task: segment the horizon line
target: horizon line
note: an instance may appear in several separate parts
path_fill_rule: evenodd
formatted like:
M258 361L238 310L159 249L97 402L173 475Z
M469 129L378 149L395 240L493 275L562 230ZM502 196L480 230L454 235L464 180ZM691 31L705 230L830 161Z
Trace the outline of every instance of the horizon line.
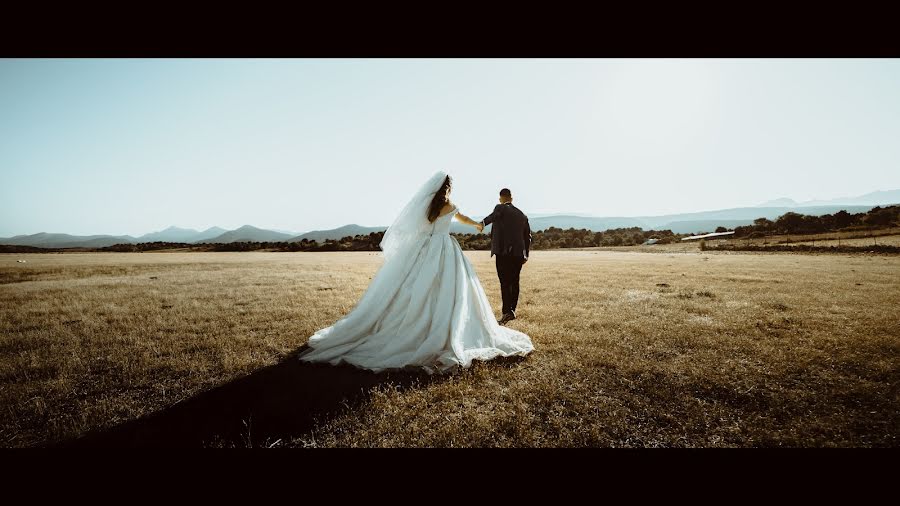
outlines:
M391 225L363 225L356 223L349 223L331 228L320 228L303 231L292 231L286 232L272 228L268 228L247 223L234 228L227 228L216 225L209 226L201 230L197 228L170 225L164 228L137 235L129 234L96 233L80 234L75 234L68 232L48 232L44 231L6 236L0 236L3 240L42 234L56 234L80 237L102 236L107 237L127 237L138 239L149 234L160 233L173 228L201 233L213 228L217 228L223 230L222 234L235 231L248 226L260 230L290 235L294 237L315 232L326 232L345 227L354 226L365 228L387 228ZM900 205L900 202L886 203L823 203L808 205L803 203L793 206L767 206L761 205L724 208L700 211L674 213L650 215L620 216L609 215L605 216L590 215L575 213L558 213L554 214L540 213L532 213L540 218L567 217L603 219L640 218L648 218L683 215L698 214L719 211L726 211L738 209L796 209L835 206L871 207ZM473 219L480 216L473 215ZM900 190L885 190L889 191L900 191Z

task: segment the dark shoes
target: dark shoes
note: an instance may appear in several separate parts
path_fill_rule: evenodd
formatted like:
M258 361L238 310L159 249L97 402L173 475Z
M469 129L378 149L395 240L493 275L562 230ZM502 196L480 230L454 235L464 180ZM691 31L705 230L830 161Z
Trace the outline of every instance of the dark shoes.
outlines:
M498 324L503 325L512 320L515 320L516 318L514 311L510 311L512 312L505 313L499 321L498 319Z

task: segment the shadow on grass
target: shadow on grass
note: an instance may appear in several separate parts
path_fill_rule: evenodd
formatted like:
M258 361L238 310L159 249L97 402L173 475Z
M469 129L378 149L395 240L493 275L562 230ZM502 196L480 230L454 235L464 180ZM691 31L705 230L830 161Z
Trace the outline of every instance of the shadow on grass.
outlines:
M446 377L440 374L430 375L417 371L386 371L378 374L348 365L332 366L327 364L302 362L296 355L305 350L305 346L281 362L259 370L249 375L197 395L156 413L125 423L107 430L91 432L81 437L57 443L55 447L189 447L218 446L258 447L270 445L278 440L287 441L308 432L316 422L338 412L346 405L352 408L369 397L370 391L379 385L391 383L400 389L422 386Z

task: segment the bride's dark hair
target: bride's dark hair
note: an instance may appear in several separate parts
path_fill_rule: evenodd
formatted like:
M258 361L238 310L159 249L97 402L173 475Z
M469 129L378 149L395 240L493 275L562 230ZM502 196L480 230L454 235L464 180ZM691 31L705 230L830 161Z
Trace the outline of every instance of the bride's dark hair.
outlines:
M447 189L451 187L451 179L449 174L445 179L441 187L436 191L432 200L429 206L427 215L429 222L434 222L437 218L440 212L440 211L448 200L446 193Z

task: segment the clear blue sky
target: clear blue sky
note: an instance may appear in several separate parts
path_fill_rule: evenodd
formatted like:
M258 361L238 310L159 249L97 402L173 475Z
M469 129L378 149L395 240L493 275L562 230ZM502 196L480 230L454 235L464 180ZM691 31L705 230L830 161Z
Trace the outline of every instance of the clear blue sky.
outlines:
M0 233L2 237L40 232L140 235L172 225L200 229L217 225L231 230L244 224L302 232L347 224L388 225L413 191L438 168L455 176L453 199L470 217L490 213L501 187L512 188L516 204L529 214L568 212L606 216L633 216L748 206L783 196L799 200L835 198L900 187L900 60L583 60L481 60L83 59L0 59Z

